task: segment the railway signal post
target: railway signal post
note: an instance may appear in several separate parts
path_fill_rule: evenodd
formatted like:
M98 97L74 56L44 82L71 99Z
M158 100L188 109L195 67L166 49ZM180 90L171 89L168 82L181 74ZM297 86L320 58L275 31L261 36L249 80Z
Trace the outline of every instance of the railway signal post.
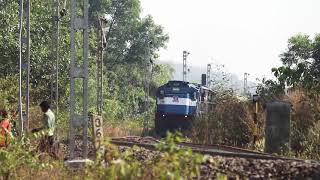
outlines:
M104 56L104 50L106 49L107 45L106 34L108 30L107 25L108 22L106 18L100 17L98 17L97 28L97 35L98 39L97 40L97 73L97 114L99 115L91 115L91 120L92 124L94 147L96 152L100 150L103 151L104 149L103 145L101 144L103 136L103 131L102 127L103 119L103 104L104 106L103 99L103 70L104 60L103 62Z
M107 19L100 17L98 19L98 30L97 28L98 35L98 39L97 58L97 112L99 116L102 116L103 106L103 63L104 51L107 46L106 33L108 31L107 24Z
M259 103L259 96L255 94L252 99L253 101L255 112L253 114L254 127L253 134L253 144L257 144L256 143L258 136L258 119Z

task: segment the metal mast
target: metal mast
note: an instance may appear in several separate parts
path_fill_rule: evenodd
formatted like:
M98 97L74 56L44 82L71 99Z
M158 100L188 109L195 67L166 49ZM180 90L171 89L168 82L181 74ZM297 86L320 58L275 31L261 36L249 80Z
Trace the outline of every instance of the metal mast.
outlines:
M211 68L212 70L211 64L208 64L207 67L207 86L210 87L211 85Z
M248 94L248 76L251 74L247 73L244 73L244 87L243 94L246 95Z
M186 51L183 51L183 81L187 81L187 70L188 72L187 65L187 57L190 53Z
M88 152L88 138L87 134L88 128L88 55L89 51L88 22L88 0L71 0L71 35L70 33L71 41L71 51L70 74L70 129L69 136L70 158L73 159L75 158L75 136L76 130L82 131L83 145L83 158L87 158ZM82 84L82 88L76 92L75 86L76 80L80 80ZM76 33L81 33L82 41L84 43L76 43ZM77 51L83 52L82 56L80 57L77 56ZM77 92L81 92L80 98L76 96ZM76 44L81 44L80 47L76 47Z
M20 0L19 3L19 106L20 128L20 132L22 136L25 131L28 131L29 123L29 98L30 84L29 86L30 78L30 0L26 0L26 7L24 10L24 0ZM24 20L26 23L26 35L27 36L23 37L24 24ZM22 78L24 75L25 79Z
M150 46L152 43L153 42L148 42L146 53L146 57L145 69L144 86L145 97L144 102L144 110L145 114L144 119L144 123L143 136L146 136L149 130L149 119L148 115L149 105L150 84L153 74L153 63L151 57L151 52Z
M99 17L98 22L98 38L97 59L97 112L99 116L102 116L103 108L103 59L104 55L103 51L104 51L107 45L106 38L106 34L107 30L106 25L107 25L107 21L105 18Z
M54 63L53 64L53 71L52 76L53 76L52 80L51 97L51 103L53 103L54 102L56 114L56 119L58 116L59 108L59 84L58 86L59 78L59 30L59 25L60 17L59 19L60 13L59 14L60 10L59 0L52 0L52 59Z

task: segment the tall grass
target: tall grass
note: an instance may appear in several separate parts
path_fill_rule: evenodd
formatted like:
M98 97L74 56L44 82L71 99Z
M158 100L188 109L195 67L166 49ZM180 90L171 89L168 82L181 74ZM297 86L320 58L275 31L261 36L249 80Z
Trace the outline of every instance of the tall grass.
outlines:
M202 116L196 119L193 126L191 135L191 139L195 142L209 144L222 144L235 146L242 147L248 147L252 139L253 135L253 129L254 125L249 103L238 100L235 96L230 96L226 97L217 102L217 103L210 113Z

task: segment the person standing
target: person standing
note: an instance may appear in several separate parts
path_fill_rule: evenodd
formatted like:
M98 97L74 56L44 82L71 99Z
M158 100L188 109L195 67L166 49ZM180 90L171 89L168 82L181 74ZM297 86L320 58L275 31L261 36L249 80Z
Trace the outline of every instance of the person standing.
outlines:
M42 150L47 150L47 152L54 151L53 148L54 143L55 139L54 137L55 135L55 127L56 129L55 122L55 116L53 112L51 111L50 107L50 103L46 101L42 101L44 102L41 102L39 106L40 106L41 110L44 114L43 115L43 120L42 118L43 123L43 127L38 130L43 131L46 133L42 139L42 143L41 141L42 147L39 148ZM47 149L48 148L50 149Z
M3 110L0 111L0 147L6 147L8 145L9 141L9 137L11 137L12 136L11 131L11 126L9 118L8 120L8 115L7 111L3 109Z

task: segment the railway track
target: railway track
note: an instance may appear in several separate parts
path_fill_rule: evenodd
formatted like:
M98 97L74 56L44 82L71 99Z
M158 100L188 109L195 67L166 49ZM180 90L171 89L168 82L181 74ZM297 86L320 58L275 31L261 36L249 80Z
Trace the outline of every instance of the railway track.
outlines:
M309 160L302 159L282 156L278 156L274 155L251 150L222 145L210 145L190 143L186 142L176 144L180 148L188 148L192 149L192 151L197 153L211 155L216 156L229 157L246 158L250 159L273 160L284 160L297 161L315 163L320 163L319 161ZM158 139L151 137L146 137L130 136L128 137L112 138L110 142L115 145L132 147L133 146L137 146L145 148L151 150L157 150L156 145L162 141Z
M229 146L223 145L212 145L200 144L185 142L177 143L177 147L184 149L190 148L193 152L215 156L219 156L229 158L238 158L268 160L275 160L294 161L312 163L320 164L320 161L302 159L283 156L279 156L265 153L246 149ZM119 146L131 147L135 146L142 147L149 150L156 151L158 150L156 146L159 143L163 143L162 140L152 137L127 136L129 137L122 137L112 138L109 143ZM93 152L93 146L94 145L90 144L91 155ZM77 149L81 150L82 145L78 143ZM67 141L63 143L67 145Z

